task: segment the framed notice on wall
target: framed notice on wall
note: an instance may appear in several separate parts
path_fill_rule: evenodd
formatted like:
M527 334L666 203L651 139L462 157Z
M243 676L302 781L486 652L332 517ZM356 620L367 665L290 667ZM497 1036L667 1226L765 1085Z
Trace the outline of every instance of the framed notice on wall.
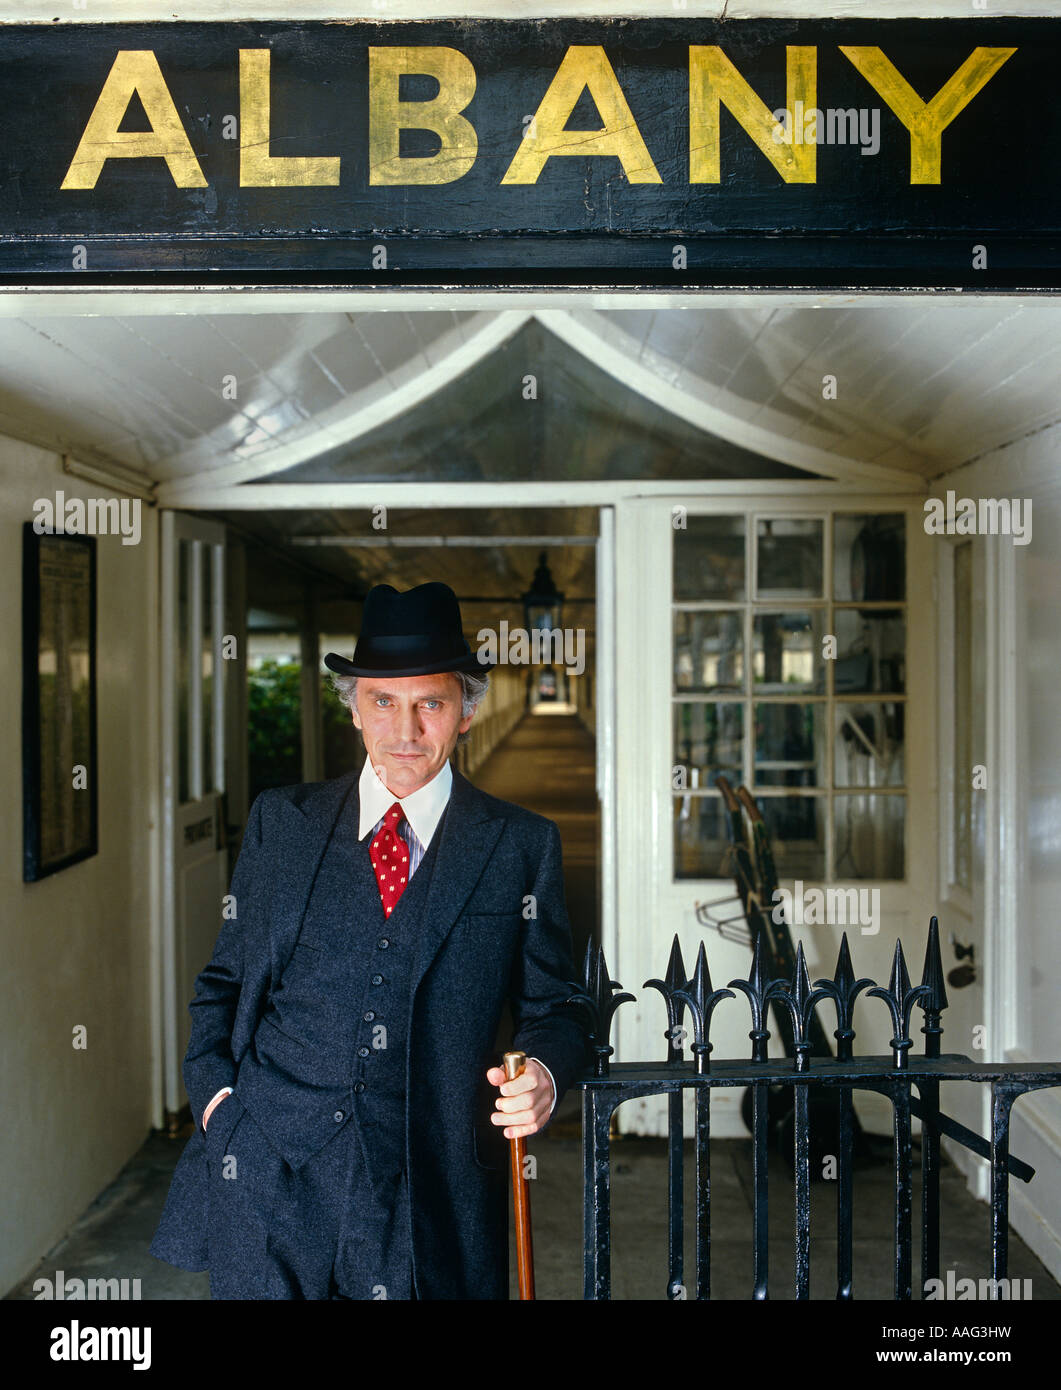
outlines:
M97 853L98 844L96 704L96 539L80 535L38 534L29 521L24 526L23 559L23 737L24 881L33 882Z

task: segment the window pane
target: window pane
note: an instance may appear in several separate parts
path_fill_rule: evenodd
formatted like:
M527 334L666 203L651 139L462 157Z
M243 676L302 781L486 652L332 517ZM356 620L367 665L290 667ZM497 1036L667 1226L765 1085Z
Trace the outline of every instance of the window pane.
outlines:
M834 782L835 786L901 786L904 782L904 731L905 705L901 703L866 704L845 702L835 707Z
M835 609L834 614L835 634L837 638L837 656L834 669L834 689L837 694L881 693L903 693L905 689L905 621L901 610L875 610Z
M824 610L756 613L753 623L753 674L756 694L824 693L824 664L821 658L824 616Z
M786 704L757 704L755 711L755 779L757 786L813 787L825 785L825 705Z
M674 683L676 692L684 690L699 692L725 691L739 694L743 691L744 670L743 649L743 621L741 612L678 612L674 612Z
M778 874L815 883L825 878L890 881L905 876L905 740L906 584L906 515L900 511L877 514L861 512L815 516L691 517L687 530L675 532L673 642L673 749L677 877L716 876L728 842L725 810L713 792L719 774L753 789L775 846ZM969 814L967 806L953 806L956 838ZM835 660L828 662L822 648L828 634L836 638ZM967 850L956 847L957 874L966 872Z
M894 880L903 878L905 873L905 796L860 795L836 795L834 802L835 842L835 878L842 879Z
M688 516L686 529L675 530L673 568L674 596L676 600L737 600L746 598L745 561L745 520L743 516Z
M762 599L823 597L823 524L821 520L798 518L760 519L758 523L757 596Z
M901 514L877 515L839 515L834 518L834 598L839 601L902 601L905 597L905 516Z
M675 879L692 878L729 878L729 870L724 861L729 844L727 827L728 819L721 797L716 795L675 797L674 802L674 875Z
M825 873L825 834L826 818L824 797L762 796L758 801L767 828L772 837L777 874L780 879L797 878L814 881L823 880Z
M714 778L721 773L738 784L742 779L743 707L740 703L706 703L700 704L682 703L674 706L674 768L685 770L685 786L691 789L714 786Z

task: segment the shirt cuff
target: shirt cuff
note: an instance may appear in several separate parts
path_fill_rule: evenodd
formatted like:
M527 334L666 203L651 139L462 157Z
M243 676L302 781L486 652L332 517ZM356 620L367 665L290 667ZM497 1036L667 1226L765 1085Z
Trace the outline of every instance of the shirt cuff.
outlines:
M233 1093L233 1088L231 1086L220 1089L211 1100L204 1111L203 1120L201 1127L205 1134L208 1119L219 1100L223 1097Z
M550 1108L550 1117L555 1109L557 1098L557 1090L555 1080L551 1072L547 1066L537 1058L529 1058L538 1064L549 1078L552 1088L552 1102Z

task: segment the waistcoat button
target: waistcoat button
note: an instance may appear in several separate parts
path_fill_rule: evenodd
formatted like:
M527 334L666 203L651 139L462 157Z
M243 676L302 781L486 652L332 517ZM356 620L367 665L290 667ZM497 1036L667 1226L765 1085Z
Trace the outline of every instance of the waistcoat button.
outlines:
M370 1056L370 1049L366 1046L360 1046L357 1051L359 1056L363 1058Z
M363 1016L363 1020L367 1022L373 1022L376 1016L372 1010L367 1010Z
M371 977L371 985L378 986L384 983L384 977L380 974L376 974Z
M366 1083L359 1081L354 1085L353 1089L355 1093L360 1094L366 1089Z
M384 937L379 939L377 944L379 949L383 950L389 948L390 940Z
M333 1116L333 1120L337 1123L341 1122L344 1117L344 1112L338 1109Z

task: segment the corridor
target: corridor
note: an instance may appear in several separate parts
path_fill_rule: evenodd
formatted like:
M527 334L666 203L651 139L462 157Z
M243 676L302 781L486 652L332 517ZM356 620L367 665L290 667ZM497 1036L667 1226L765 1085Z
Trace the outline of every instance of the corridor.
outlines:
M587 943L599 929L598 867L599 855L599 817L595 786L594 741L575 715L553 713L548 705L540 706L517 725L473 777L476 785L487 793L515 803L557 822L563 845L565 889L576 963L580 969Z

